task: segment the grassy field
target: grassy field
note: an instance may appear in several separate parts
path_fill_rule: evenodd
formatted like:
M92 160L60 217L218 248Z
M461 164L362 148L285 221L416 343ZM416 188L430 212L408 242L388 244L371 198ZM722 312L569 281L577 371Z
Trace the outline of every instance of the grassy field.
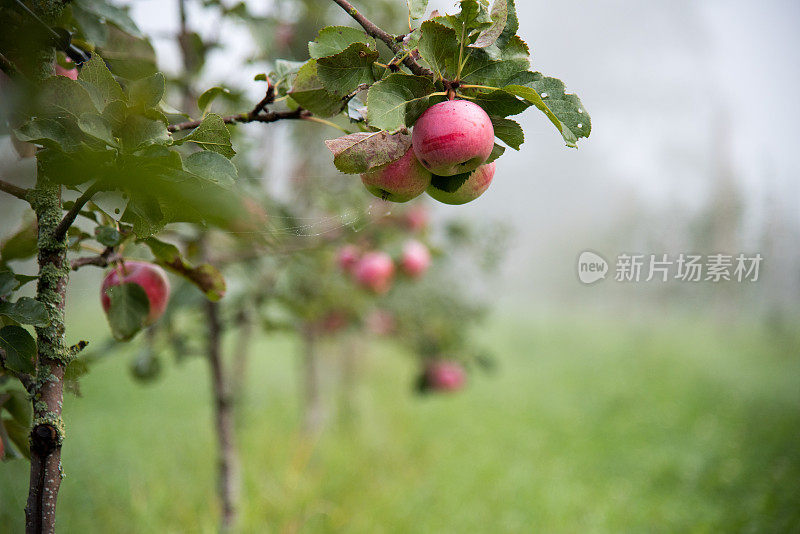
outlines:
M412 360L388 347L374 347L365 354L351 418L333 417L321 438L311 444L297 431L296 348L290 339L261 340L256 347L240 424L240 444L244 463L243 532L453 533L518 532L800 532L800 356L796 347L755 328L710 326L701 322L677 322L656 326L564 321L548 323L496 322L484 338L495 347L499 365L496 373L476 375L464 394L421 398L411 394ZM128 356L101 362L83 383L84 398L66 401L69 441L64 450L65 478L59 503L59 528L64 533L116 532L214 532L217 509L214 497L214 452L205 362L195 359L178 366L170 362L162 379L146 387L132 381L127 371ZM17 462L0 465L0 531L21 532L28 465ZM328 391L334 405L340 399L332 379Z

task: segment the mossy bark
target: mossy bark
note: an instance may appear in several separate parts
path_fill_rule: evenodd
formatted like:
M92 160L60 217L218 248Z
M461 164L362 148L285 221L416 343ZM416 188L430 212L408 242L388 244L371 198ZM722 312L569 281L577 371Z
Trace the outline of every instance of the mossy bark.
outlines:
M56 502L62 476L61 459L61 446L65 437L65 430L62 418L63 378L71 354L65 343L64 313L69 271L66 255L67 243L65 238L55 239L54 234L62 215L61 185L50 183L40 170L36 187L28 196L38 218L38 250L39 275L36 299L44 304L50 316L50 326L36 328L38 351L37 374L33 394L33 423L30 436L31 452L30 488L26 509L26 533L51 533L55 531Z

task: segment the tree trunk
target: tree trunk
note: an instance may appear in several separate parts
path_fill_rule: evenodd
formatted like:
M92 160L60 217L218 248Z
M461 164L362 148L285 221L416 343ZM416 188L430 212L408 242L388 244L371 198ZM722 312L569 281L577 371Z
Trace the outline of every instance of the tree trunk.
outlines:
M211 372L215 416L216 434L218 442L218 490L221 507L221 530L225 532L230 531L235 527L238 518L239 480L239 465L235 442L234 416L232 399L226 383L221 351L222 328L219 311L219 303L207 301L206 308L208 323L208 355Z
M62 417L63 383L64 372L71 355L65 343L64 315L66 291L69 278L69 268L66 259L67 246L66 239L54 240L53 234L62 217L61 185L49 183L39 170L36 188L32 195L31 201L38 218L38 252L39 274L36 299L47 307L50 319L50 326L36 328L38 352L37 378L33 393L33 423L30 436L31 452L30 485L26 509L26 533L51 533L55 531L56 502L62 476L61 463L61 447L65 433Z
M324 417L320 388L320 376L319 361L316 343L317 339L311 327L305 327L302 332L303 346L302 375L303 379L302 388L302 404L304 412L303 417L303 429L308 436L316 436L321 430Z

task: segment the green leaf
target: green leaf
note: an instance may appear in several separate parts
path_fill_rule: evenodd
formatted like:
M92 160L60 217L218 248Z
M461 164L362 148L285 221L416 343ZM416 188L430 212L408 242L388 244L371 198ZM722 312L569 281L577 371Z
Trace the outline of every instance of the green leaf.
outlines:
M9 318L21 324L26 324L41 327L48 326L50 322L49 316L46 308L41 302L29 297L20 297L16 302L0 301L0 314Z
M120 100L116 100L107 104L103 110L102 117L112 126L112 132L116 132L119 135L120 130L124 128L125 124L125 120L128 114L128 109L126 103Z
M23 424L11 419L3 419L2 423L10 439L22 455L26 458L30 459L29 439L30 423Z
M134 234L138 237L145 237L153 235L161 231L167 222L158 201L154 196L138 192L132 195L120 220L123 222L131 224Z
M368 92L367 101L368 112L367 121L372 127L393 132L412 125L430 104L430 93L434 92L433 82L428 78L398 73L394 73L371 86Z
M317 70L318 76L324 87L329 93L343 97L353 91L361 84L371 83L375 80L372 69L373 64L379 55L377 51L371 49L363 43L354 43L338 54L317 59Z
M115 247L119 245L122 239L122 236L116 228L109 226L99 226L94 229L95 238L99 243L107 247Z
M527 46L519 37L514 37L502 50L493 45L482 49L472 49L462 71L462 80L467 84L483 85L501 88L515 80L513 79L528 70L530 63L529 58L530 54Z
M433 20L423 22L420 28L420 37L418 46L421 57L439 77L451 79L455 77L458 67L460 46L455 31Z
M505 29L508 16L508 0L495 0L490 13L491 19L491 25L482 31L472 46L483 48L489 46L495 43Z
M150 311L149 300L144 290L140 285L133 283L126 283L111 287L106 292L110 300L110 307L106 315L115 340L126 341L130 339L143 328Z
M491 163L497 160L501 156L503 155L506 149L502 146L496 143L495 143L492 151L489 157L486 161L485 164Z
M294 84L289 94L294 101L304 108L321 117L330 117L340 112L344 106L341 98L328 92L317 75L317 60L311 59L301 67L295 79Z
M38 227L35 219L31 218L31 220L25 222L19 230L0 244L0 265L11 261L25 259L35 256L38 250L37 246L38 238Z
M23 390L15 389L5 391L9 397L2 403L1 407L18 423L27 427L30 424L32 416L32 409L31 402L28 400L27 395Z
M192 154L185 159L183 163L186 170L201 177L224 186L230 186L234 185L238 177L238 172L235 166L230 160L218 153L209 151L200 151Z
M78 126L83 133L103 142L105 144L112 147L118 147L119 144L113 135L111 122L96 113L83 113L78 122Z
M38 164L51 182L74 186L92 180L98 180L106 177L111 170L115 155L112 151L101 151L85 148L75 152L67 153L47 148L39 151L37 155Z
M540 109L557 128L566 142L567 146L576 147L577 140L582 137L588 137L591 131L591 121L579 98L573 94L564 93L564 83L554 78L545 78L539 73L534 73L532 87L517 85L511 85L504 87L505 91L525 99Z
M230 133L225 124L223 119L219 115L212 113L208 113L203 119L200 125L178 141L175 144L182 144L186 142L191 142L196 144L205 149L221 154L229 159L234 156L235 152L231 144Z
M169 144L172 140L166 126L165 122L160 118L154 118L141 114L136 113L127 116L119 133L121 143L125 152L131 153L149 145L164 145Z
M6 299L19 287L19 283L14 274L14 273L7 269L0 270L0 299Z
M197 101L198 107L203 113L206 113L210 107L211 103L219 96L223 94L228 94L231 92L227 89L219 86L215 86L207 90L201 94Z
M217 269L209 264L202 264L196 267L192 266L181 254L178 248L174 245L151 237L138 241L148 246L160 265L174 273L188 280L199 288L209 300L218 301L225 295L226 289L225 279Z
M33 143L47 147L59 149L66 152L72 152L80 149L82 136L76 123L73 119L56 117L52 118L35 118L27 122L15 131L16 138L21 141Z
M519 23L516 11L515 0L505 0L507 13L505 27L495 43L498 47L503 48L515 37L519 27Z
M0 347L5 351L5 366L14 371L31 374L35 371L35 360L37 352L37 348L36 341L27 330L19 326L13 325L8 325L0 329Z
M361 43L371 50L377 51L376 43L374 38L368 35L362 30L356 28L344 26L330 26L321 29L314 41L308 43L309 54L312 59L318 59L339 54L355 43Z
M428 0L407 0L409 15L412 20L417 20L422 18L426 13L428 4Z
M386 130L377 132L360 132L325 141L325 143L334 156L334 164L339 171L349 174L360 174L365 173L377 167L390 163L399 159L407 152L411 145L411 136L406 133L389 134Z
M269 78L275 86L285 86L289 79L295 76L305 63L301 62L279 59L275 61L275 62ZM264 77L264 81L266 81L267 77ZM284 90L281 87L280 90Z
M128 95L129 103L133 106L138 106L145 109L157 107L163 97L165 90L165 76L158 72L150 76L131 82L128 88Z
M44 80L39 94L39 117L68 117L77 121L82 113L93 113L97 111L87 90L78 82L63 76L53 76Z
M431 182L431 186L448 193L452 193L456 191L464 184L474 171L463 173L451 176L441 176L433 175Z
M488 93L481 93L476 96L473 101L484 109L489 116L505 117L521 113L533 105L529 102L521 99L503 90L495 90Z
M513 120L507 118L491 117L491 119L494 129L495 136L512 148L519 151L520 146L524 141L524 134L523 130L519 124Z
M131 19L126 10L109 3L102 0L73 0L73 5L76 5L85 10L94 14L100 19L112 23L120 29L134 37L141 37L140 32L134 21Z
M116 81L103 60L99 55L94 54L89 61L84 63L80 70L78 81L87 91L97 109L102 110L111 102L125 99L124 93L118 82Z
M128 80L134 80L154 74L157 70L154 49L147 40L131 36L112 26L107 25L108 37L103 45L98 48L97 52L104 58L115 75Z

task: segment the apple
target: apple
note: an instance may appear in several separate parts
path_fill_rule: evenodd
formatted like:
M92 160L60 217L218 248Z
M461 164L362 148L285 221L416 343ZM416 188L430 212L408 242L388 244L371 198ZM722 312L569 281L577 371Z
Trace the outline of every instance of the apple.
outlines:
M134 283L142 287L149 299L150 309L145 325L153 324L165 311L170 296L170 285L165 272L161 267L151 263L140 261L128 260L110 271L104 279L101 288L101 302L104 310L107 314L112 304L107 293L109 288L127 283Z
M381 294L385 293L389 290L394 273L394 265L390 256L383 252L369 252L362 257L355 266L353 271L353 275L357 283L363 287L377 294Z
M404 245L401 258L400 265L404 273L413 278L420 277L429 268L431 261L431 256L427 247L418 241L414 240L409 240Z
M471 173L461 186L453 192L449 192L439 188L438 186L446 184L448 179L454 179L450 177L434 177L431 184L427 190L428 195L442 203L454 205L464 204L476 199L486 191L492 182L495 172L495 161L481 166Z
M421 205L416 205L406 211L404 219L405 224L408 229L413 232L418 232L423 230L427 227L429 220L429 216L427 208Z
M466 380L466 374L461 364L455 361L438 360L430 363L426 366L425 373L425 379L427 387L436 391L457 391L464 387Z
M337 253L336 262L340 269L345 272L352 272L355 266L361 258L361 251L356 245L349 244L340 248Z
M69 69L62 66L56 62L55 65L55 71L56 75L64 76L72 80L78 80L78 70L74 67ZM71 60L68 58L66 58L67 63L71 63Z
M431 173L420 164L414 153L413 147L409 147L405 154L398 160L361 175L362 181L369 192L381 199L399 203L406 202L422 194L430 184Z
M435 175L442 176L450 176L475 170L489 158L494 147L494 130L490 118L480 106L467 100L452 100L439 103L427 109L420 117L413 128L412 137L412 145L417 158L421 164Z

